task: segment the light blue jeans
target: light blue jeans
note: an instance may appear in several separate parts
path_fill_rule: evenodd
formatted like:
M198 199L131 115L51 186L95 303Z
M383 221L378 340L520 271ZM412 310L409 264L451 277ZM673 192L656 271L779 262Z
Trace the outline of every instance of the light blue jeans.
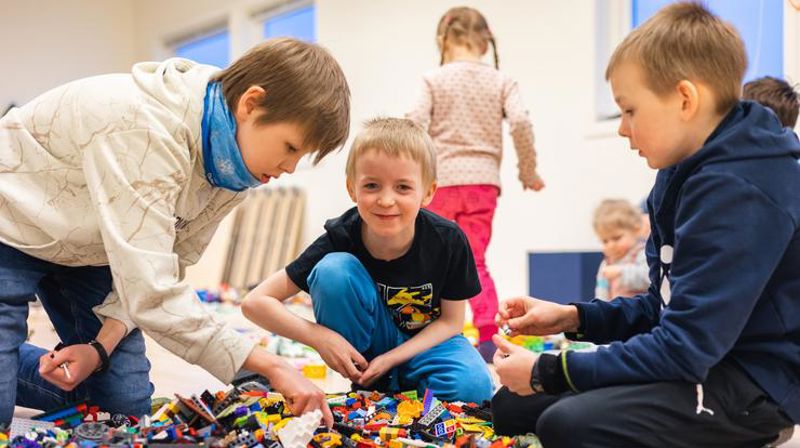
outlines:
M109 370L101 374L93 374L71 392L65 392L41 378L38 372L38 360L48 350L26 343L29 303L38 297L42 303L61 340L67 345L87 342L95 338L101 325L91 308L103 302L113 285L109 267L67 267L47 262L27 255L13 248L0 244L0 424L11 422L15 404L35 409L50 410L74 401L87 400L107 412L138 416L150 413L150 398L154 389L149 380L150 364L145 355L145 344L141 331L135 330L122 340L111 356Z
M308 278L316 322L337 332L352 344L368 361L400 345L411 337L398 329L393 320L387 307L379 297L376 284L359 260L350 253L329 253L314 268ZM492 380L486 365L478 353L463 336L457 335L417 355L405 363L392 370L387 389L393 392L414 389L421 393L428 387L438 399L449 401L480 402L491 399L493 392Z

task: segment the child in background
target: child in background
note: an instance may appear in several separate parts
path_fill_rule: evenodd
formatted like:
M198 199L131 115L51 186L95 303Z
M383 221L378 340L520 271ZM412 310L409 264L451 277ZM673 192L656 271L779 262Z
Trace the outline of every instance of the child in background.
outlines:
M441 55L440 67L424 75L421 97L407 117L419 123L430 135L436 147L439 170L437 194L427 209L457 223L466 234L474 255L483 292L470 300L474 324L480 330L479 350L486 361L490 361L495 349L490 337L498 331L493 318L499 306L494 283L485 262L485 253L491 237L493 219L501 184L499 175L502 156L502 121L507 119L518 158L519 178L524 188L539 191L545 184L537 173L532 126L515 81L498 71L498 58L495 40L485 18L476 10L465 6L449 9L440 20L437 29L437 42ZM491 43L494 54L494 68L481 61Z
M544 447L766 447L800 421L800 249L800 141L764 107L754 102L739 101L747 60L743 42L736 30L696 2L671 3L631 32L614 51L605 73L622 114L618 133L658 172L648 200L652 225L647 247L651 284L648 292L623 300L581 302L565 305L523 296L503 301L498 319L515 333L536 334L569 333L568 338L603 344L594 351L567 351L537 355L497 337L496 372L504 386L492 400L494 431L505 435L535 432Z
M456 224L421 208L429 203L436 189L436 160L432 142L422 129L410 120L386 118L369 121L354 142L347 161L346 182L348 193L357 206L325 224L326 232L284 269L274 274L249 293L242 305L244 315L263 328L314 347L329 366L359 386L394 392L411 389L422 392L429 387L440 400L479 402L490 399L493 389L487 366L461 333L464 325L465 301L481 291L475 265L466 237ZM281 303L301 290L311 293L316 324L293 315Z
M0 426L11 422L14 405L46 410L84 399L108 412L137 416L150 413L152 390L142 331L185 360L202 367L227 384L242 367L265 375L297 414L320 408L328 425L333 421L322 391L277 356L269 354L204 309L193 289L183 280L185 269L200 258L222 218L246 197L246 190L293 171L302 156L315 152L317 161L345 142L349 128L349 87L337 62L322 47L292 39L273 39L258 45L224 70L179 58L136 64L130 73L103 75L75 81L54 89L9 112L0 121L0 366ZM28 303L39 297L65 347L53 353L26 343Z
M745 84L743 88L743 99L755 101L769 108L777 115L783 126L794 129L797 123L798 115L800 108L800 102L797 91L784 80L768 76L753 80Z
M642 217L640 211L627 201L618 199L603 200L594 213L593 226L595 232L602 243L604 258L598 269L595 293L596 298L607 301L620 296L631 296L646 292L650 284L648 267L645 252L645 240L641 238Z

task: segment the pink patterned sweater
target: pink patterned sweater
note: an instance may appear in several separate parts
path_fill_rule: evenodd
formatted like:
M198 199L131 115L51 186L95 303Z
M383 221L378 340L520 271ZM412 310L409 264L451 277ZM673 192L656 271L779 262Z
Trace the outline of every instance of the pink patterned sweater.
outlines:
M406 115L427 130L437 147L438 186L487 184L501 187L499 170L502 157L502 120L507 119L518 159L519 180L525 185L530 185L536 177L536 154L531 123L516 82L487 64L468 61L455 61L444 65L424 75L422 90L414 109Z

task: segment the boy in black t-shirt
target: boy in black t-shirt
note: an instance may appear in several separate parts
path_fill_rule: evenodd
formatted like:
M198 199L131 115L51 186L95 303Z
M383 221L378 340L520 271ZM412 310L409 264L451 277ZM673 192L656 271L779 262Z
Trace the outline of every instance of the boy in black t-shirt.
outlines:
M493 387L485 362L461 334L466 301L480 291L475 264L467 239L457 225L421 208L430 202L436 189L435 154L432 142L422 129L409 120L386 118L369 121L354 142L347 161L347 190L356 206L337 218L327 221L324 234L283 270L271 275L248 295L241 308L245 316L263 328L312 346L332 368L359 385L390 391L430 388L438 399L480 402L491 398ZM317 323L311 323L292 314L280 303L301 289L310 293Z

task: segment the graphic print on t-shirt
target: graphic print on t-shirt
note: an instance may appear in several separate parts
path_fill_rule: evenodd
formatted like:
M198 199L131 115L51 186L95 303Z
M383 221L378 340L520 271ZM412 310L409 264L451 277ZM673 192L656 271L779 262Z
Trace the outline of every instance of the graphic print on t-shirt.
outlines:
M432 307L433 286L431 282L418 286L409 286L405 287L389 286L378 283L379 293L388 307L397 326L401 329L411 331L416 331L424 327L433 320L440 316L440 307Z

